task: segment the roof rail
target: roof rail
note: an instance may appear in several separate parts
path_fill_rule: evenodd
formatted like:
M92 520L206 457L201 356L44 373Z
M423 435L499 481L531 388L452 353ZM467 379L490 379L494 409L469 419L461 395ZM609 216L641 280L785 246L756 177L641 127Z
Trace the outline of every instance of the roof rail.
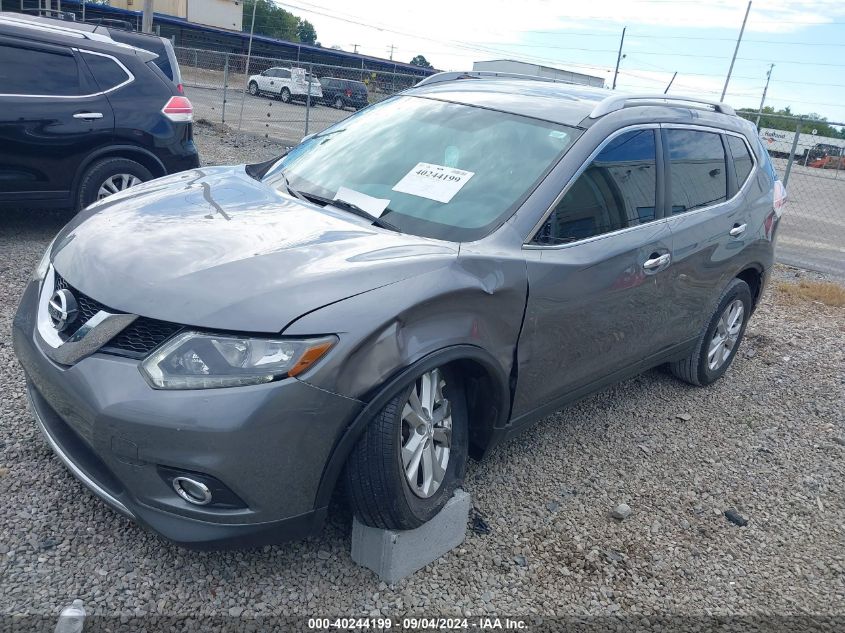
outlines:
M62 26L60 20L53 20L56 24L50 22L21 19L13 16L7 13L0 14L0 24L7 24L55 34L65 35L76 38L112 44L118 46L127 47L127 45L122 44L103 34L90 31L86 31L70 27Z
M694 97L689 97L660 94L621 94L610 96L604 99L595 106L589 116L591 118L598 118L615 111L628 107L647 105L671 105L679 106L684 104L695 107L707 106L720 113L735 116L735 110L730 106L722 102L706 100Z
M421 86L466 79L480 79L497 77L502 78L518 79L578 85L576 82L565 80L546 77L513 73L493 71L451 71L437 73L426 77L416 84L417 87Z

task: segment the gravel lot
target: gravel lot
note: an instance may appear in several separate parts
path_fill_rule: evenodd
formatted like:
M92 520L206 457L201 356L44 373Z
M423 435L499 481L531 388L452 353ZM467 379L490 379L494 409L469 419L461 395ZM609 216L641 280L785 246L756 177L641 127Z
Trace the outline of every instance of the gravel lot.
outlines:
M811 614L845 617L845 352L845 310L799 299L772 287L751 322L742 349L727 377L708 390L689 387L656 370L623 383L550 417L469 470L466 488L491 528L489 535L470 533L464 545L392 588L350 561L350 511L338 502L322 535L305 541L245 552L197 553L173 547L114 513L77 483L47 448L26 408L23 375L11 350L10 329L20 291L46 245L67 218L60 213L4 212L0 223L0 367L0 614L52 615L75 597L101 615L325 615L480 614L570 616L601 615L698 615ZM196 132L204 159L211 163L264 159L282 150L271 141L221 135L207 127ZM819 278L793 269L777 268L778 280ZM732 507L749 520L746 528L733 525L723 514ZM631 516L620 522L608 516L620 502L631 506Z

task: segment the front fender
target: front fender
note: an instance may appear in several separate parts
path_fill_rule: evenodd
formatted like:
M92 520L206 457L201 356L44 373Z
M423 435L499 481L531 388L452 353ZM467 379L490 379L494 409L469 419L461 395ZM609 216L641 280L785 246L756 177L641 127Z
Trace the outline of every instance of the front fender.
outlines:
M447 348L464 345L483 349L505 376L510 376L524 313L527 285L524 262L516 259L493 260L489 258L468 259L459 257L447 266L328 305L294 321L282 333L289 336L335 333L340 341L326 359L301 378L317 387L352 398L368 401L392 378L428 355Z

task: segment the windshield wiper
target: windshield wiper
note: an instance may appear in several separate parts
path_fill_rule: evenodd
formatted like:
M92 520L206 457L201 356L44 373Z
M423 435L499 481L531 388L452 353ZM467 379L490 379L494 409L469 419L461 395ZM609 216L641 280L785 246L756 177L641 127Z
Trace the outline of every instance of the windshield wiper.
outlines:
M286 174L283 169L279 174L283 181L288 192L295 197L303 201L309 201L302 193L292 187Z
M368 220L374 225L383 228L397 232L402 232L398 227L350 202L342 199L331 199L306 192L296 192L305 199L327 206L333 206ZM388 207L385 211L391 211Z

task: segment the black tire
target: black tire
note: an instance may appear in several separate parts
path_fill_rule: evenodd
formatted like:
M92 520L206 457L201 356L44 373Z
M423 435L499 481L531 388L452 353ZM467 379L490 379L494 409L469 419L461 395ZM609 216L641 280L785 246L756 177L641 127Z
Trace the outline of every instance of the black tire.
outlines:
M289 89L285 87L281 91L279 97L282 102L287 103L291 103L291 93Z
M77 200L77 209L81 210L97 200L100 187L111 177L121 174L130 174L142 182L153 180L153 174L143 165L133 160L117 157L108 157L94 162L86 171L80 181Z
M394 397L372 419L350 455L346 465L344 479L350 505L360 521L372 527L406 530L418 527L435 516L463 482L468 452L468 424L465 393L460 375L454 370L444 366L441 370L445 381L444 395L451 403L452 429L450 453L443 481L432 497L422 498L413 492L406 478L401 456L402 438L402 411L414 386L409 385Z
M667 364L669 371L676 377L690 384L698 386L707 386L721 378L730 366L743 339L753 304L750 289L746 282L740 279L733 279L721 295L717 306L697 342L695 349L687 358ZM711 369L708 356L710 344L713 340L720 319L726 310L735 300L741 301L743 308L742 322L737 339L730 349L730 353L717 368Z
M345 105L345 103L342 97L338 96L334 99L333 105L336 109L340 110L344 109Z
M253 81L252 80L249 84L248 89L249 93L253 96L258 96L259 92L257 82Z

